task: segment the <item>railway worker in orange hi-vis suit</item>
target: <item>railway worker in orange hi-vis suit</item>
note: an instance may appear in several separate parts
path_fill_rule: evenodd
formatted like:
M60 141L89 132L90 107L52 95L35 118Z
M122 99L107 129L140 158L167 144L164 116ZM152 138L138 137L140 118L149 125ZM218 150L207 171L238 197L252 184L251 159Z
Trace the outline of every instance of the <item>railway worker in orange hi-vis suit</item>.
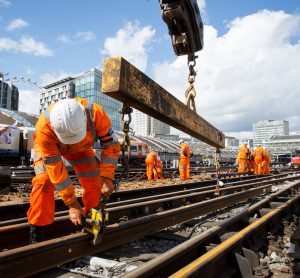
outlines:
M270 154L267 148L265 147L263 147L263 160L262 162L263 174L270 174Z
M182 180L190 179L190 148L187 143L183 140L179 140L179 143L181 147L180 156L180 160L179 169L181 181Z
M249 149L246 143L244 144L243 144L239 150L238 156L237 157L238 167L238 171L239 173L243 172L247 172L248 170L248 163Z
M30 207L27 214L30 225L30 242L35 243L43 240L43 227L50 224L54 221L55 202L54 197L54 190L57 190L65 205L69 207L69 216L71 221L76 225L81 224L81 217L85 215L89 209L97 207L99 202L100 196L103 195L108 198L114 190L113 179L120 151L120 145L111 128L111 121L101 106L82 98L60 100L50 106L41 115L36 125L36 130L34 136L34 164L35 176L32 181L32 190L30 198ZM83 209L76 198L73 184L64 165L62 157L71 163L77 175L79 182L83 188L82 200L84 207ZM96 157L92 147L94 142L99 139L103 150L101 154L101 162Z
M162 172L163 168L163 166L162 162L159 157L157 157L157 161L155 165L155 170L157 171L154 171L154 177L156 180L160 179L164 179Z
M253 153L254 161L254 174L261 175L262 173L262 162L264 157L263 154L263 148L259 145L254 149Z
M155 166L157 162L157 154L154 149L152 149L150 148L145 160L147 168L146 172L148 180L148 181L152 180L153 176L153 173L155 169Z
M253 174L254 172L254 161L253 152L250 148L249 150L248 163L248 172Z

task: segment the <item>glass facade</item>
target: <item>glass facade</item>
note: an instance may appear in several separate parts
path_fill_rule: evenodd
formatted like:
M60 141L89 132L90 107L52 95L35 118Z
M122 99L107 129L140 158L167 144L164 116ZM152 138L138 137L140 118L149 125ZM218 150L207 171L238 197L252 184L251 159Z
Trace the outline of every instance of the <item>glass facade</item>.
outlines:
M19 96L19 92L17 87L13 85L11 81L3 82L0 80L0 100L1 106L0 108L5 108L11 110L18 110Z
M111 120L113 129L117 131L121 131L121 115L118 113L122 106L122 103L106 95L102 94L101 89L102 74L100 70L94 68L88 71L87 71L80 75L75 78L75 92L74 97L80 97L85 98L93 102L100 104L104 109Z

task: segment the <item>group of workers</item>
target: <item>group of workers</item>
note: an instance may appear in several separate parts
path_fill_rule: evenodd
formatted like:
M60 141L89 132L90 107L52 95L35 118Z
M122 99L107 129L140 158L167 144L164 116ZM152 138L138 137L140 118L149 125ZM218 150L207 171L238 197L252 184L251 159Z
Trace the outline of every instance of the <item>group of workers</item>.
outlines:
M148 180L149 181L153 180L153 175L155 180L162 179L163 179L162 170L163 169L162 162L158 156L155 150L155 149L150 148L146 158L145 160L147 168L146 172ZM187 143L183 140L179 140L179 144L181 148L180 155L179 171L181 180L185 180L190 179L190 154L191 156L190 148Z
M246 172L253 173L256 175L270 174L270 154L269 150L265 147L259 145L255 147L253 151L249 148L247 144L244 144L240 147L239 152L237 158L238 167L238 171L239 173Z

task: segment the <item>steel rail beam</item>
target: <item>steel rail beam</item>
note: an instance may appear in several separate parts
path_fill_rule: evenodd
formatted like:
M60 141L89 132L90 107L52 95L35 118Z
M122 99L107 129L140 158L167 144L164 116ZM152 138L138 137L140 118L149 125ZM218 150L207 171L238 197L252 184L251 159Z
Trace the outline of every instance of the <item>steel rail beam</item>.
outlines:
M102 243L96 246L92 246L89 240L91 236L84 233L80 233L62 237L47 241L6 251L0 252L0 277L26 277L71 261L86 255L92 254L109 249L163 229L186 221L208 213L256 196L265 192L270 189L270 185L259 187L245 191L190 205L162 212L121 223L108 226Z
M240 245L249 237L254 233L261 227L271 222L271 219L279 215L286 209L293 204L299 201L299 194L297 196L277 207L272 209L270 212L259 218L253 223L243 229L235 234L231 237L220 244L197 259L175 273L169 277L171 278L196 277L201 277L209 273L213 273L212 268L213 265L217 265L214 262L218 261L221 257L227 255Z
M163 194L172 192L177 191L184 191L189 189L203 187L211 185L216 184L216 180L214 178L213 180L209 180L197 182L193 182L180 184L169 185L165 186L160 186L145 188L140 188L129 190L125 190L114 192L111 196L109 203L117 202L127 200L144 197L152 196L156 194ZM22 217L26 217L26 211L29 207L29 202L22 202L24 203L13 204L4 206L0 204L0 221ZM225 178L221 179L224 183L240 181L251 179L255 179L258 177L253 175L254 176L240 176L232 178ZM56 210L61 210L65 209L65 205L63 203L61 199L56 199L55 202ZM285 173L281 175L286 175Z
M134 278L141 277L145 278L150 277L159 277L168 276L174 273L198 258L201 254L206 252L204 245L209 245L209 242L216 238L218 238L226 232L231 230L231 227L236 227L238 222L242 222L242 224L249 221L249 218L256 213L262 208L265 207L273 201L277 200L282 196L288 194L291 189L300 187L300 182L298 181L288 187L270 195L234 216L207 230L195 236L183 243L173 248L159 256L140 266L136 269L128 273L124 278Z
M121 222L118 220L125 216L130 220L152 214L162 210L164 211L180 207L185 205L188 203L198 203L214 196L214 189L206 190L194 193L187 193L162 199L130 204L116 207L106 208L110 215L110 224ZM29 229L29 224L25 223L21 223L4 227L0 227L0 237L6 239L0 245L0 249L10 249L18 247L28 241L27 237ZM69 232L76 232L76 227L70 224L68 215L55 218L55 222L53 224L46 227L45 236L49 239L48 235L51 235L51 238L65 235ZM246 190L250 188L269 184L270 188L272 183L273 182L267 181L263 182L239 185L221 189L219 194L230 194L239 191ZM22 239L24 241L16 241L15 238Z
M224 134L213 126L159 85L123 58L118 56L117 58L107 58L104 62L102 77L102 92L111 97L127 104L149 115L188 134L208 144L217 148L225 148L225 138Z

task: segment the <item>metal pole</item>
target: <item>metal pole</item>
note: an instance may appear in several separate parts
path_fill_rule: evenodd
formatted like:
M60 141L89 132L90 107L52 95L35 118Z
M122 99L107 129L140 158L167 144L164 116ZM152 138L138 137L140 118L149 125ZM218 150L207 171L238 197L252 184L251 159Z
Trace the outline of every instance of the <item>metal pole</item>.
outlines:
M1 81L1 87L0 94L1 92L0 97L0 108L2 108L2 103L3 89L4 88L3 84L4 80L4 76L2 72L0 72L0 76L2 80Z

